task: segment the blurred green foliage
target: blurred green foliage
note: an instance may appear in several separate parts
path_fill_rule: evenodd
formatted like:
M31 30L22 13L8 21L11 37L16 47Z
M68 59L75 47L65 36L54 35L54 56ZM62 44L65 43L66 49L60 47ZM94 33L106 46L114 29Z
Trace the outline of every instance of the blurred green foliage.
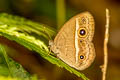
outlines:
M14 78L12 79L17 78L14 80L31 80L32 78L32 76L19 64L9 57L8 57L5 49L3 45L0 45L0 60L1 58L0 67L0 80L5 80L10 79ZM1 76L5 76L3 77ZM6 79L5 77L6 76ZM8 77L10 78L7 78Z

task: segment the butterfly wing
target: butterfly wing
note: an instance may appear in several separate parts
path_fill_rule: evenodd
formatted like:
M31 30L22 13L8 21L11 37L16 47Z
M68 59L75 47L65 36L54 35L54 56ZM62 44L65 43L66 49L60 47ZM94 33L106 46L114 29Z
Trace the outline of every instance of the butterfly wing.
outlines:
M87 51L92 51L90 50L92 49L88 50L91 46L92 43L91 42L93 37L94 31L93 33L94 27L93 25L92 27L90 26L90 29L87 30L90 30L90 34L89 32L86 37L80 38L84 40L84 42L82 43L80 43L80 39L78 39L75 37L76 31L76 19L78 18L83 19L81 18L85 16L83 15L85 15L90 18L91 18L91 17L90 13L86 12L83 13L79 14L76 16L75 16L69 20L69 21L65 23L56 36L54 40L53 45L51 45L51 50L55 53L57 53L57 56L66 63L71 66L79 70L82 70L88 67L91 64L85 65L85 64L81 66L81 63L86 61L83 60L78 60L76 63L77 58L79 59L79 55L83 53L86 55L86 51L89 50ZM89 26L89 24L90 24L88 19L86 18L84 18L88 20L83 20L77 23L79 23L79 25L80 25ZM78 52L78 54L76 54L77 52L76 44L77 44L79 49L81 49ZM76 38L79 42L77 43L75 42ZM81 26L77 27L79 28ZM94 48L93 45L92 48ZM90 46L89 44L90 41ZM92 33L91 31L92 29Z
M58 33L54 40L54 45L52 47L52 51L59 54L56 55L62 60L68 64L71 65L73 65L75 61L75 50L74 43L75 45L74 40L75 36L74 38L75 30L75 21L76 20L72 19L70 20L65 24L63 26L59 32Z

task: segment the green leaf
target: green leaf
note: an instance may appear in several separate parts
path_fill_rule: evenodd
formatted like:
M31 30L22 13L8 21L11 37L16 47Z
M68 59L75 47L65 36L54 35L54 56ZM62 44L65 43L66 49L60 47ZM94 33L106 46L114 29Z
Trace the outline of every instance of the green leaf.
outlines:
M33 32L39 35L40 36L42 36L48 39L50 38L48 37L51 36L53 36L55 34L55 30L54 32L53 28L49 29L50 27L47 26L46 28L43 24L41 25L40 25L37 23L33 22L29 20L27 20L21 17L9 15L5 13L1 13L0 16L0 24L2 27L3 28L7 28L4 26L9 26L9 30L13 31L12 30L16 31L14 30L24 32L33 33ZM47 35L49 34L49 36ZM7 25L4 25L5 24Z
M20 79L8 77L0 76L0 80L20 80Z
M9 75L9 71L8 67L4 64L0 64L0 75L3 76L8 76ZM1 80L1 79L0 78L0 80Z
M10 77L0 76L0 80L22 80L24 79L17 78L13 78L9 76ZM37 78L33 76L32 79L29 80L39 80Z
M9 76L16 78L20 78L22 80L30 80L31 79L31 75L26 71L25 70L22 66L7 56L6 52L3 46L1 44L0 47L0 53L2 53L4 58L6 62L6 66L5 67L7 66L8 69L5 71L9 71L8 77ZM4 73L4 72L3 71L3 73Z
M48 41L49 41L49 36L51 37L55 35L56 34L54 30L55 29L49 28L47 27L41 24L40 24L27 20L26 19L15 16L4 14L0 14L0 35L6 37L7 39L15 41L20 44L32 51L36 51L40 56L52 63L55 64L60 67L64 68L70 72L73 73L79 77L80 77L84 80L89 80L84 74L78 71L66 64L64 62L57 58L49 54L50 52L48 47L47 45L49 44L45 44L45 41L45 40L42 39L41 36ZM28 34L30 33L34 33L38 35L36 36L40 36L40 38L36 38L38 37L31 35L33 34ZM40 34L36 33L39 32ZM37 31L34 31L35 30Z

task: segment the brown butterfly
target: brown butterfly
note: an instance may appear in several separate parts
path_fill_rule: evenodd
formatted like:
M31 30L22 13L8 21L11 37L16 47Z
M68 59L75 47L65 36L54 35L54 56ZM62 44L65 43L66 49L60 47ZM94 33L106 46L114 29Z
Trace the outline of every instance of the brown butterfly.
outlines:
M67 22L65 23L56 36L53 42L50 41L50 48L55 54L56 52L57 57L59 58L70 66L75 68L79 70L83 70L89 67L94 60L95 58L95 51L94 46L92 42L94 34L94 20L92 15L88 12L85 12L81 13L77 15L72 18Z

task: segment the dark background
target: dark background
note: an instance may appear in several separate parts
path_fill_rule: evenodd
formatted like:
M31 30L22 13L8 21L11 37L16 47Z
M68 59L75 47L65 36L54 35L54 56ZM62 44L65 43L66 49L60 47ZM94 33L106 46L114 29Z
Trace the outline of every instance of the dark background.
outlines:
M108 45L109 59L107 75L107 80L120 80L120 1L118 0L62 0L65 2L63 3L58 3L65 9L59 9L62 7L56 7L57 5L57 1L61 1L59 0L0 0L0 10L1 14L3 12L7 13L24 17L33 21L41 23L47 25L56 29L58 29L58 26L62 26L64 23L66 21L72 17L73 16L81 12L88 11L94 16L95 22L95 32L94 41L96 52L96 58L94 62L91 67L83 71L82 71L86 76L92 80L101 80L102 72L101 74L100 65L104 64L103 63L103 45L105 26L106 22L105 21L106 17L105 16L105 10L107 7L110 11L110 36ZM17 57L12 55L13 58L24 66L30 73L37 74L39 78L47 80L81 80L81 78L79 78L73 74L70 73L64 69L60 68L55 65L54 65L43 59L42 59L36 55L31 54L31 55L28 53L35 53L33 52L28 51L30 50L25 49L20 45L17 44L17 43L6 40L4 43L5 43L10 47L15 48L18 54ZM62 20L60 24L58 24L60 15L61 16ZM59 16L57 13L58 9L59 11ZM0 38L1 41L4 38ZM17 45L17 49L16 47Z

